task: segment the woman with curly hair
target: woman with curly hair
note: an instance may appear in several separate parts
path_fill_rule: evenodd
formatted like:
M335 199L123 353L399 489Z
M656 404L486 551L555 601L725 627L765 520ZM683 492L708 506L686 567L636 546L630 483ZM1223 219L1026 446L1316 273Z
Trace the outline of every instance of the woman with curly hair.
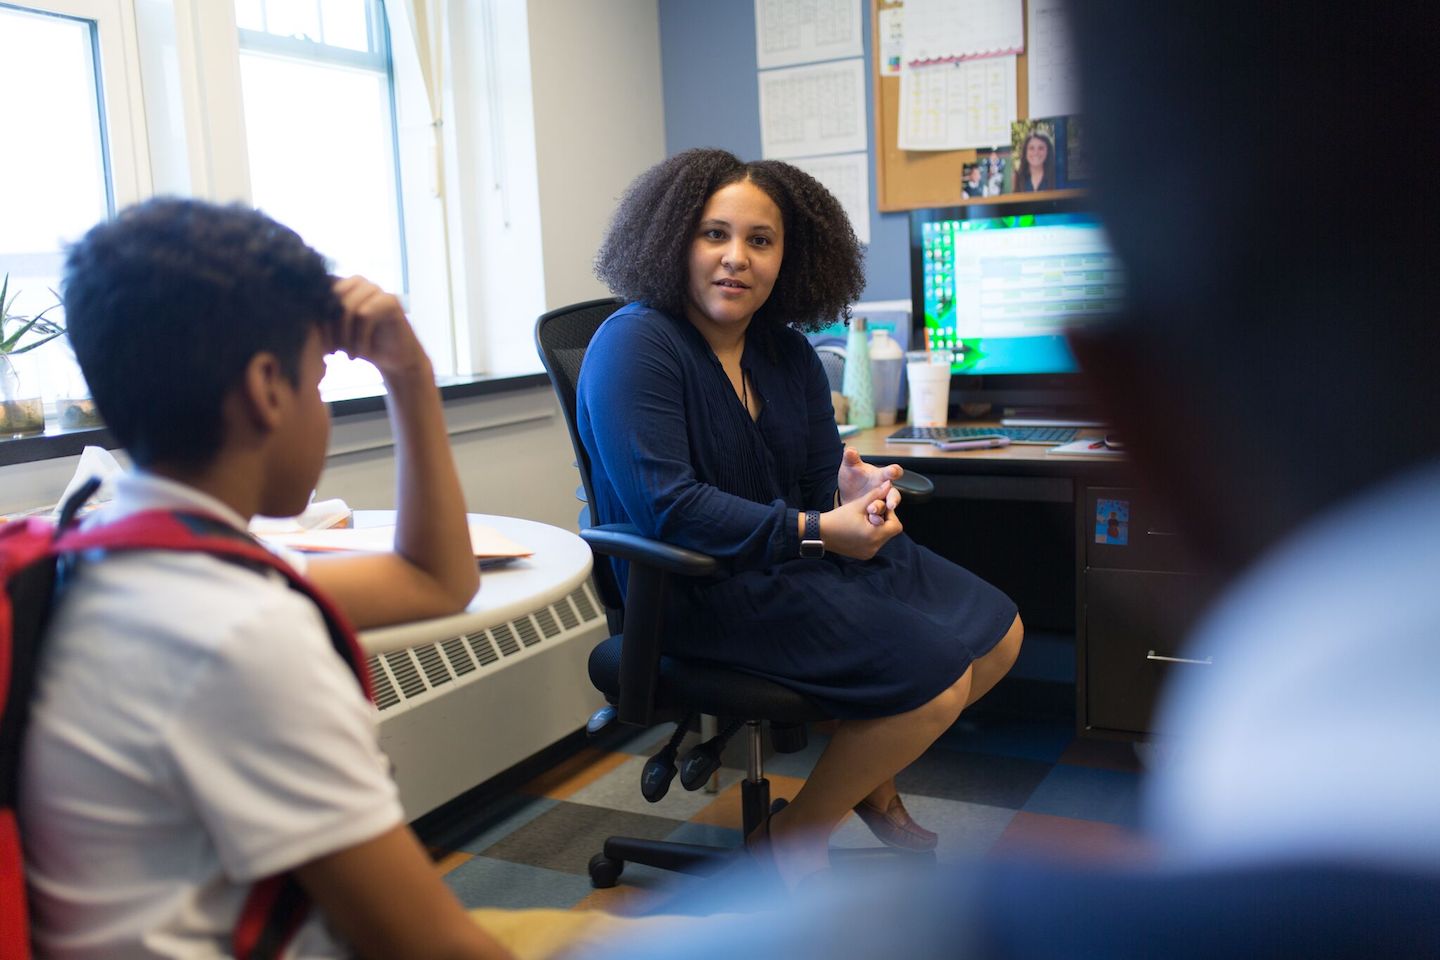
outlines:
M672 635L667 653L744 670L797 690L838 718L834 733L802 790L746 843L772 857L782 878L790 884L828 864L828 835L852 808L887 844L930 850L938 838L908 817L893 780L1010 668L1021 644L1016 605L998 590L906 538L897 515L899 466L876 468L842 447L821 362L803 335L845 315L864 287L860 248L840 204L815 179L777 160L743 163L722 150L690 150L664 161L640 176L624 195L597 256L596 274L629 303L601 325L587 352L578 385L578 430L589 457L597 521L633 523L643 534L721 558L725 574L674 593L668 613L695 627Z

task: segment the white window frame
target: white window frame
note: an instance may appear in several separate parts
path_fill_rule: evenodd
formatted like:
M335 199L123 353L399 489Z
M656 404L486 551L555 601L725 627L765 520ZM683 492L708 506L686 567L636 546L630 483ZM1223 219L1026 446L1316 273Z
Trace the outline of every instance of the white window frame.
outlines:
M122 0L0 0L0 5L22 11L56 15L94 22L99 62L98 80L105 169L108 178L107 191L111 205L110 214L151 194L152 188L135 20L132 6Z

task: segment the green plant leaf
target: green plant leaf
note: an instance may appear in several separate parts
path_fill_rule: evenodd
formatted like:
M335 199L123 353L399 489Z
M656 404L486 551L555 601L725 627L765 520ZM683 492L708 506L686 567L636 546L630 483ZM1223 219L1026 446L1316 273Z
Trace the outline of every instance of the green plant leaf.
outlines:
M64 324L46 319L46 315L61 304L57 294L57 301L33 317L28 318L10 313L10 309L19 295L18 291L7 300L9 276L8 272L0 283L0 355L15 355L31 351L66 333ZM22 325L12 334L6 335L5 321L13 321ZM21 346L19 341L28 334L40 338Z

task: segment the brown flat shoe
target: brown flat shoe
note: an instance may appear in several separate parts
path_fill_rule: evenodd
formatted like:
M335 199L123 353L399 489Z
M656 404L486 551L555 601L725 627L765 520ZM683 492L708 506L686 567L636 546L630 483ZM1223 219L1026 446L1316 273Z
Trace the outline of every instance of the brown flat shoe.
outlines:
M938 843L938 835L920 826L910 816L898 794L883 811L863 800L853 808L856 813L878 839L889 846L912 851L921 852L934 850Z

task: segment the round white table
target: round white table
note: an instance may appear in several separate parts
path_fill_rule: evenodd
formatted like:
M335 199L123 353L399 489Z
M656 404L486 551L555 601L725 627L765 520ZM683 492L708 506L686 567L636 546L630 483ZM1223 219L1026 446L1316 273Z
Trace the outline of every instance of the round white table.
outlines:
M534 551L533 555L482 570L480 589L462 614L365 631L360 634L362 649L370 656L465 634L474 633L515 619L569 595L591 575L592 555L588 545L572 532L540 522L496 515L470 514L472 521L492 528L508 538ZM353 521L357 527L394 523L395 511L355 510Z

